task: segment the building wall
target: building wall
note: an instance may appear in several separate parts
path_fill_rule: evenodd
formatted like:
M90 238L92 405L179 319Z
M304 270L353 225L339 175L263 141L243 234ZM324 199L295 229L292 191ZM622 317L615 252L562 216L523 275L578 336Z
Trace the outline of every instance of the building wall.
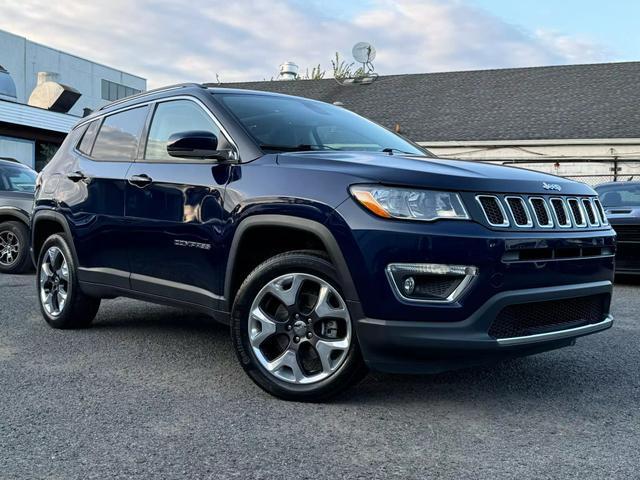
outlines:
M146 79L112 68L32 42L25 38L0 30L0 64L9 71L15 83L19 102L26 103L37 82L37 72L42 71L54 72L59 74L58 81L79 91L82 95L69 113L75 115L82 116L83 108L87 107L93 110L107 103L102 97L102 79L118 83L139 90L146 90Z

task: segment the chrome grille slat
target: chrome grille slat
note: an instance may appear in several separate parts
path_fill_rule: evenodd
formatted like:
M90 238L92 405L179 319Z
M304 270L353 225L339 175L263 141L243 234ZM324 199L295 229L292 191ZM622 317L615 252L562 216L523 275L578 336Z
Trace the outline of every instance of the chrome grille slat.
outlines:
M563 199L561 198L555 197L548 200L550 201L557 225L561 228L569 228L572 226L567 207Z
M599 217L601 225L608 225L609 223L602 205L599 199L600 198L594 198L593 201L594 205L595 205L598 212Z
M539 227L544 228L553 228L554 225L549 206L544 198L540 197L530 197L529 202Z
M496 227L506 227L510 226L506 213L502 204L498 197L494 195L477 195L476 198L485 216L485 218L490 225Z
M577 198L568 198L567 201L574 225L577 227L586 227L587 225L586 219L581 204Z
M590 227L596 227L600 225L596 213L595 208L593 204L593 200L589 198L582 198L582 205L584 210L586 214L586 218Z
M515 225L521 228L529 228L533 227L533 222L530 214L522 197L516 196L506 196L505 201Z

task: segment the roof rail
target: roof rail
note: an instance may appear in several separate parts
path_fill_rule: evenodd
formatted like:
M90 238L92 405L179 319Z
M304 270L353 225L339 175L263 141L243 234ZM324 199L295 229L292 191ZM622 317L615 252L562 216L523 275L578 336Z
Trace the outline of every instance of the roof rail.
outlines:
M204 88L203 85L196 83L179 83L181 84L176 84L145 91L117 100L100 107L97 111L101 111L112 106L142 97L153 94L166 91L183 88L191 87L195 87Z

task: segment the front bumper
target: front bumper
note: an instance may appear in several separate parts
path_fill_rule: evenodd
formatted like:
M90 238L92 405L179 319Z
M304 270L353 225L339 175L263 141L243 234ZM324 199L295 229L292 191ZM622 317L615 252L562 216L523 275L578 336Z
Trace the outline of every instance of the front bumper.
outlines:
M372 370L396 373L435 373L468 366L494 362L501 359L533 354L574 344L576 338L604 330L612 326L613 320L610 314L598 322L566 329L519 337L496 339L489 336L488 331L491 324L502 309L510 305L590 296L603 294L608 296L605 314L608 310L612 287L610 280L583 284L569 285L501 292L490 298L480 309L464 320L457 322L429 321L405 321L362 318L356 322L357 334L364 359Z

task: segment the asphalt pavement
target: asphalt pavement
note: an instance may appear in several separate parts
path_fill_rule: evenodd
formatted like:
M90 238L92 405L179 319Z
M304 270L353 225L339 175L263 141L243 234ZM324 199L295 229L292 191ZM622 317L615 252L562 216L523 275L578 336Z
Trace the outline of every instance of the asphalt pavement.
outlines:
M297 479L387 479L466 478L571 479L640 478L640 284L617 284L614 301L615 326L606 332L580 339L574 347L496 365L430 376L369 375L361 384L330 404L302 404L283 402L260 391L244 374L231 347L227 328L200 314L123 299L104 301L93 328L64 332L48 328L37 310L34 275L0 276L0 479Z

